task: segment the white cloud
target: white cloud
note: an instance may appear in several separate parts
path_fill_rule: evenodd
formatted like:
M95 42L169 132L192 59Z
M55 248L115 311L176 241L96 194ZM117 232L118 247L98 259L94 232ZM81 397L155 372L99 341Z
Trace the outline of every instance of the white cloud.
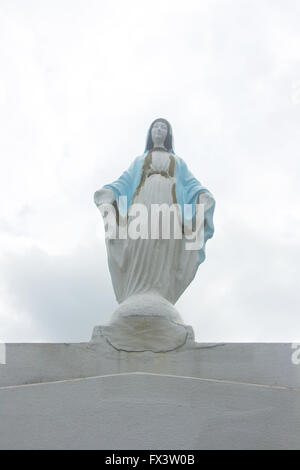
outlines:
M20 341L50 341L57 342L88 341L91 335L93 326L106 323L116 305L113 299L113 290L109 282L106 256L103 250L99 249L100 243L91 242L89 246L80 246L70 255L50 255L34 246L22 254L7 254L2 257L1 284L6 287L2 290L2 299L6 303L0 307L1 337L11 341L16 338Z

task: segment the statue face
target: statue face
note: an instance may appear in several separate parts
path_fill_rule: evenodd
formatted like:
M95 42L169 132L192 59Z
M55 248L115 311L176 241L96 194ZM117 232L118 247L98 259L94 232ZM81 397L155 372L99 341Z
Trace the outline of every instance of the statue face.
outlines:
M157 121L153 126L151 132L151 136L153 141L154 147L159 146L163 146L165 140L168 132L168 127L166 123L161 121Z

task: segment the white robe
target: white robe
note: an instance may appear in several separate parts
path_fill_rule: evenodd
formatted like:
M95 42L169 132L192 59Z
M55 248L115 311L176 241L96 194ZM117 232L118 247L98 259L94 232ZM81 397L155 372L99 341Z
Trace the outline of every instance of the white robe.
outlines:
M134 294L156 293L174 304L193 279L199 266L197 250L186 250L186 236L182 233L182 239L175 239L173 234L170 239L162 239L161 231L158 239L151 239L150 224L148 224L148 239L106 239L108 262L115 294L119 304ZM162 151L153 151L150 171L161 171L169 173L167 177L160 174L154 174L147 177L139 192L132 200L131 204L143 203L150 212L151 204L173 204L172 188L176 180L169 175L170 153ZM128 226L135 217L129 215ZM177 217L181 217L179 212Z

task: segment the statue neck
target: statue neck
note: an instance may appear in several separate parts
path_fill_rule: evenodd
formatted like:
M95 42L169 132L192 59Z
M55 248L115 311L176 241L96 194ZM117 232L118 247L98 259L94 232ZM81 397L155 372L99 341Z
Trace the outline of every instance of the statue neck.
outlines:
M163 151L168 152L168 150L163 146L155 146L151 149L152 153L154 151Z

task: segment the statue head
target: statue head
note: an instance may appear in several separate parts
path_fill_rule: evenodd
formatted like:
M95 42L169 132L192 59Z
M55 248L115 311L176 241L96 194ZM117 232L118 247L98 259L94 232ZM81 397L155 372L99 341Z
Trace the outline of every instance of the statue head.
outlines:
M147 135L145 153L151 150L155 147L163 147L170 152L174 154L173 145L173 138L172 129L170 124L167 120L162 118L157 118L159 119L154 120L151 125Z

